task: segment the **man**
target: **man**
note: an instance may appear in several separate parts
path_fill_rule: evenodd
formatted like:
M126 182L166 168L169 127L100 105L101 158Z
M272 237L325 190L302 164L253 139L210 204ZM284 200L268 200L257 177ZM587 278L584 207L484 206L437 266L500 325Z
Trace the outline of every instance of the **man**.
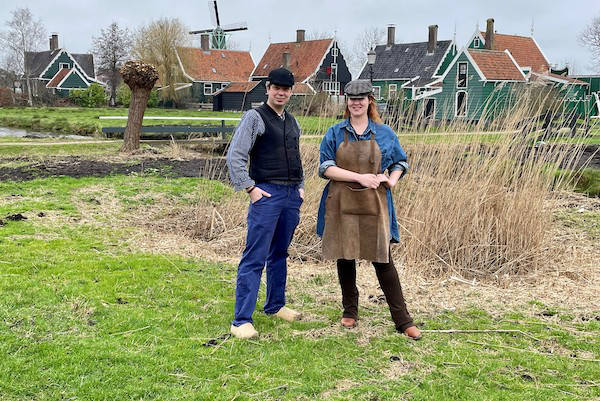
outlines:
M238 268L236 292L235 314L230 332L237 338L252 338L258 335L253 325L252 315L256 305L262 270L266 265L267 283L264 313L289 321L300 319L301 314L285 306L285 292L287 273L287 250L299 221L299 210L304 198L303 173L299 150L300 127L294 117L284 109L291 96L294 78L291 72L281 67L270 72L266 84L268 98L266 103L245 113L233 137L226 157L231 180L236 190L246 190L250 199L246 245Z

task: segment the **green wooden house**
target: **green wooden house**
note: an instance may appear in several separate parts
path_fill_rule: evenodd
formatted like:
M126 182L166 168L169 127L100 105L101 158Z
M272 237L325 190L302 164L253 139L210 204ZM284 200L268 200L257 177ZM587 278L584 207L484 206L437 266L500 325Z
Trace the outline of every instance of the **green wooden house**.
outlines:
M430 25L429 30L429 36L428 41L412 43L395 43L395 26L388 26L387 44L376 46L374 50L376 54L375 63L371 66L365 63L359 76L360 79L372 79L375 97L378 102L390 104L398 102L417 101L427 98L432 99L431 96L442 91L438 85L442 76L457 54L456 46L453 40L437 40L438 25ZM426 114L431 114L435 107L432 101L428 100L425 109Z
M93 82L101 84L96 78L93 56L92 54L77 54L68 52L67 50L59 47L58 40L58 35L54 34L50 37L50 48L48 51L36 52L26 52L25 57L25 70L31 84L31 88L33 96L40 96L43 91L49 91L64 97L68 96L71 90L88 88ZM26 91L27 79L24 79L24 89Z
M435 105L433 115L436 120L462 119L470 121L478 121L484 113L498 112L508 105L520 88L527 83L527 78L509 52L483 49L463 49L456 56L440 79L435 85L440 90L426 97L432 98Z

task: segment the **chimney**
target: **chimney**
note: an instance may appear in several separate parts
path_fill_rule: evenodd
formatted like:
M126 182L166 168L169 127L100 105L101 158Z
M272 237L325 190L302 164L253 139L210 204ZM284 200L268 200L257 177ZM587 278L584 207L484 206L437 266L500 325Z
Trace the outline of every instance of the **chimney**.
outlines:
M487 24L485 38L485 49L492 50L494 47L494 20L493 18L489 18L488 20L487 18Z
M209 34L208 34L204 33L206 34L201 34L201 49L204 51L209 51L210 49L209 38L210 38Z
M429 54L434 54L437 43L437 39L438 25L431 25L430 24L429 29L428 49L427 52Z
M59 48L58 35L57 33L52 33L51 37L49 39L49 46L51 51L57 50Z
M286 52L283 53L283 68L285 68L289 70L290 66L290 53L286 51Z
M303 29L299 29L295 32L297 32L297 35L296 42L300 43L305 41L305 30Z
M394 45L395 43L395 26L393 25L389 25L387 31L387 47L390 47Z

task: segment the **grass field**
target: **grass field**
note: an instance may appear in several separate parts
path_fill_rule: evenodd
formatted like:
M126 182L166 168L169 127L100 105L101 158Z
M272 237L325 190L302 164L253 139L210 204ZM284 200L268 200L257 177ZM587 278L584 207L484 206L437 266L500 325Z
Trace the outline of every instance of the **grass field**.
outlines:
M149 208L163 216L197 203L209 191L215 203L232 191L221 183L190 178L175 178L153 170L146 174L85 178L53 177L22 182L0 181L0 372L0 400L370 400L588 400L600 398L600 309L577 310L532 295L512 303L500 298L491 303L484 301L487 288L456 284L456 291L435 308L420 308L419 297L429 297L427 283L422 279L404 287L415 318L425 330L493 330L497 332L459 333L426 332L422 341L414 342L394 332L385 304L363 291L360 327L348 332L337 325L340 317L339 293L333 266L290 266L288 303L306 314L305 320L291 324L273 320L257 310L255 323L262 336L254 341L238 341L227 336L234 303L235 261L216 261L175 251L154 250L143 245L147 236L168 235L149 231L144 222ZM556 215L557 223L597 239L600 210L566 211ZM98 158L114 148L84 145ZM22 155L19 147L0 148L3 157ZM14 222L5 217L21 213L28 219ZM69 154L73 149L60 146L53 154ZM494 309L498 303L511 306ZM259 301L264 299L264 285Z
M99 135L103 127L120 126L126 126L126 120L99 120L98 116L126 116L129 110L122 108L86 108L64 107L57 108L37 107L30 108L0 108L0 126L30 129L34 131L50 132L61 134ZM426 134L418 132L403 131L400 135L404 143L470 143L476 136L478 141L487 142L495 142L502 136L512 134L509 132L471 133L467 131L479 129L472 127L465 127L465 132L439 133L440 127L429 127ZM196 117L241 118L242 113L232 113L190 110L158 109L152 108L146 110L145 116ZM296 116L306 136L322 136L329 127L336 122L335 118L324 117ZM584 138L574 138L562 137L557 141L567 143L575 143L600 144L600 129L595 123L590 132L591 136ZM219 125L220 121L168 120L145 120L144 125L180 124L191 125ZM237 121L225 121L226 125L235 126ZM308 138L307 141L319 141L319 138Z

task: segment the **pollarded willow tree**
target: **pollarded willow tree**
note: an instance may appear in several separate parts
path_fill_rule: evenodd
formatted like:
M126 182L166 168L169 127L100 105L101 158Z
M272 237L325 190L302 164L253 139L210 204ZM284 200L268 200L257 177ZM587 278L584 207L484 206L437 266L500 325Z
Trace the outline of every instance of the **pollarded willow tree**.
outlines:
M124 135L124 143L119 151L129 153L139 149L142 123L144 114L151 91L159 77L157 69L152 65L144 63L138 60L127 61L121 68L120 72L125 82L131 90L131 100L128 113L128 120Z

